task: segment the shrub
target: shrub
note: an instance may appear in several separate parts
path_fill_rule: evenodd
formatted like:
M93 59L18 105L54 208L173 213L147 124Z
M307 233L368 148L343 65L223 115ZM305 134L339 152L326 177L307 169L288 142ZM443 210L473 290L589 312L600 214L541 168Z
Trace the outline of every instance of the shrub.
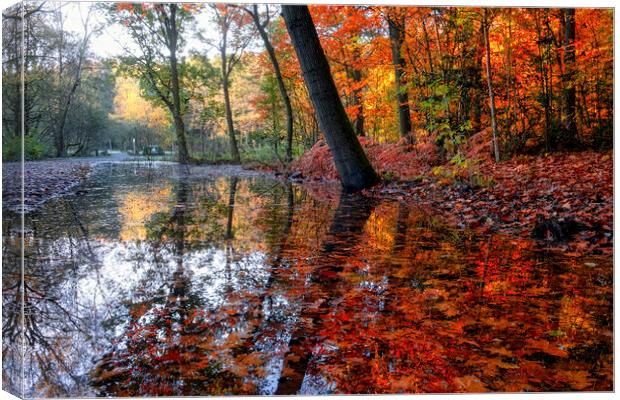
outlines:
M466 159L460 152L451 159L449 163L444 165L433 168L432 172L438 179L440 184L447 185L456 184L454 183L467 184L470 188L487 187L495 185L494 179L484 176L480 171L479 161L475 159Z
M16 138L15 136L8 139L4 140L2 153L4 161L21 161L22 143L21 137L17 136ZM24 136L24 158L27 160L35 160L43 158L45 151L44 145L32 136Z

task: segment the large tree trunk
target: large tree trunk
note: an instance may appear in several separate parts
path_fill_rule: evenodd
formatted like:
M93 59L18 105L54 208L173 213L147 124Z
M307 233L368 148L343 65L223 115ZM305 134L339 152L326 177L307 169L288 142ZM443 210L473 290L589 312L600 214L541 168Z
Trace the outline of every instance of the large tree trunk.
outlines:
M407 91L407 83L404 74L405 61L401 53L402 46L404 41L404 18L392 16L388 18L389 35L391 44L392 56L392 60L395 71L396 96L398 104L399 128L400 137L411 137L413 142L415 139L412 134L410 115L409 103Z
M570 148L576 146L577 137L576 114L576 91L574 79L575 62L576 58L575 51L575 9L565 9L563 21L564 25L563 45L564 47L564 73L562 77L563 83L563 105L565 118L563 124L564 136L561 141Z
M170 43L169 47L170 53L171 81L172 86L173 106L174 107L173 114L175 128L178 144L178 163L185 164L189 163L189 155L187 147L187 142L185 134L185 128L182 116L182 107L180 97L180 87L178 73L178 65L176 53L177 51L178 35L176 27L176 4L170 4L170 22L168 35L170 39Z
M263 40L266 49L275 72L277 82L281 97L285 107L287 122L287 137L286 158L286 162L291 162L292 160L293 123L293 113L291 103L284 82L274 48L271 43L265 28L259 20L258 9L257 5L253 5L253 10L250 14L260 35Z
M354 191L369 187L378 182L378 177L365 154L360 144L344 109L330 71L330 68L321 45L309 11L307 6L294 6L286 5L281 7L284 19L302 69L304 80L318 118L321 129L325 136L338 170L343 188L348 191Z

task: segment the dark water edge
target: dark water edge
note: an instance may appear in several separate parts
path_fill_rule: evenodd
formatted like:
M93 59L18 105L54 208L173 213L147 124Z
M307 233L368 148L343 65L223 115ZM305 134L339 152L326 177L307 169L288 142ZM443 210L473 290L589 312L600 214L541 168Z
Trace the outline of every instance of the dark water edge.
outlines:
M118 163L102 165L71 195L53 200L25 216L25 330L20 333L21 304L20 227L18 214L3 212L3 389L19 394L20 367L19 338L23 337L28 351L24 358L25 396L48 397L255 394L424 393L546 391L609 391L613 389L613 278L611 257L593 256L574 258L541 250L532 241L499 235L481 237L446 224L431 212L396 202L370 199L353 195L325 196L261 175L221 167L195 168L187 173L171 164Z

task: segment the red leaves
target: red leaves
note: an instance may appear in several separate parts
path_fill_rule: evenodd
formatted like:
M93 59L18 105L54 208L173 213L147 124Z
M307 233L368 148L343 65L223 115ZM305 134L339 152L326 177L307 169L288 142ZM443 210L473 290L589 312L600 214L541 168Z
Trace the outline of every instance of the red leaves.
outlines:
M489 132L485 130L473 136L464 150L467 159L481 159L479 169L486 181L496 183L478 189L462 191L460 187L442 185L438 187L436 177L428 176L415 184L399 185L398 191L390 186L368 190L365 194L393 198L396 192L403 194L405 199L443 212L456 223L473 228L480 232L495 231L509 232L521 236L529 236L535 225L536 214L556 220L568 218L576 221L582 228L564 248L576 256L593 251L606 253L611 251L612 237L612 170L612 157L608 154L591 152L573 153L534 157L519 157L497 164L491 161L488 143ZM420 136L418 143L412 146L402 141L395 144L376 143L361 136L360 141L377 172L387 177L407 180L429 174L431 167L437 164L438 154L431 136ZM310 180L339 179L328 146L321 140L293 164L293 168ZM549 241L554 241L558 238L549 237Z
M116 10L119 11L125 11L125 10L130 12L134 11L135 5L136 4L130 3L117 3L116 6Z
M364 148L373 166L378 173L402 179L411 179L429 172L432 166L438 163L438 152L431 135L421 135L415 145L408 145L405 140L401 140L397 143L379 143L364 137L359 137L360 142ZM304 177L316 180L334 180L340 178L333 162L330 151L324 140L320 140L299 159L294 162L293 169L301 172Z

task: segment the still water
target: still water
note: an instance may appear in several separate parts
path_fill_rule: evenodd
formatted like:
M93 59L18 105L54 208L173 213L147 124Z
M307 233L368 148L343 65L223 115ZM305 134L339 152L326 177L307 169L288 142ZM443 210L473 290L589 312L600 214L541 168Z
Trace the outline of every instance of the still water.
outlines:
M258 394L290 394L612 390L613 357L612 334L613 273L611 256L574 258L543 251L530 241L498 235L480 237L447 225L433 213L396 202L374 200L320 189L309 192L301 187L232 169L198 168L187 175L175 165L118 163L100 166L75 194L53 201L26 216L25 233L24 316L21 320L20 217L5 211L3 223L3 389L21 394L21 376L26 397Z

